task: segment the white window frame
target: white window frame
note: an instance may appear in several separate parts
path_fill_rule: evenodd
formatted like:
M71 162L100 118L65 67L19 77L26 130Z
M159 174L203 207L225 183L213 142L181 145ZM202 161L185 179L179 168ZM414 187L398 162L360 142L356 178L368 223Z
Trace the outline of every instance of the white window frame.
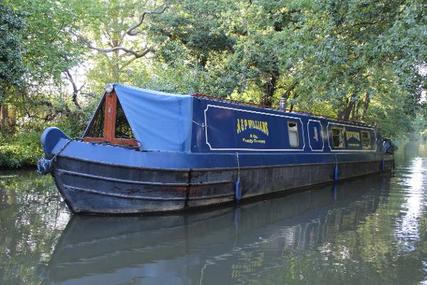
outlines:
M300 139L299 134L298 121L290 120L287 121L288 133L288 139L290 148L299 148L300 146ZM296 134L297 143L296 145L292 144L291 139L291 133ZM290 124L294 124L296 126L291 127Z

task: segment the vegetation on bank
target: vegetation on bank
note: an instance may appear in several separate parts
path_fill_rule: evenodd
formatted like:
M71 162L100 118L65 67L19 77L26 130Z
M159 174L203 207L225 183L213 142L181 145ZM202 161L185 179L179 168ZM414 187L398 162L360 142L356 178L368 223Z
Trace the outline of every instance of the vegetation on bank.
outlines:
M349 120L361 120L379 127L383 135L401 141L410 134L418 134L427 129L427 107L422 95L426 88L427 64L427 29L426 4L421 0L340 1L336 0L258 0L254 1L220 0L147 1L125 0L2 0L0 7L0 167L20 167L34 164L41 153L38 145L40 132L48 125L60 125L70 136L78 136L86 123L106 83L117 82L177 93L199 93L257 103L269 107L277 107L280 98L284 98L288 110L308 112Z
M41 150L39 146L39 139L40 133L38 132L31 131L27 133L23 132L19 133L10 138L0 137L0 168L18 168L34 166L36 161L40 158L42 154Z

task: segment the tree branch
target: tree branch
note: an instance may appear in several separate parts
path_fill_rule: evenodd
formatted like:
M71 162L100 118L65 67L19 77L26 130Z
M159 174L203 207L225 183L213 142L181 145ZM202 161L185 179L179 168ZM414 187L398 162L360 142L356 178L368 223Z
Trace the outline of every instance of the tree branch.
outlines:
M81 107L79 104L77 99L78 95L82 89L85 85L84 83L79 89L76 84L73 77L68 69L67 69L64 71L67 78L70 82L72 86L73 90L72 100L75 106L79 109L81 109Z
M135 58L139 58L144 56L150 52L153 51L152 48L148 48L144 50L140 51L135 51L122 46L118 46L111 48L102 48L96 47L90 44L89 43L88 48L101 52L105 53L109 53L120 50L128 54L130 54L134 56Z
M140 51L131 50L131 49L121 46L116 46L109 48L102 48L94 46L90 41L81 35L78 34L74 32L71 33L78 38L80 42L81 42L85 45L90 49L95 50L99 52L105 53L109 53L114 52L120 50L128 54L132 55L136 58L140 58L144 56L150 52L152 52L155 50L152 48L148 47Z
M138 22L130 27L129 28L126 32L127 35L134 36L136 35L140 32L134 31L143 24L146 15L161 14L165 12L168 7L169 6L164 6L162 9L158 10L144 11L140 17Z

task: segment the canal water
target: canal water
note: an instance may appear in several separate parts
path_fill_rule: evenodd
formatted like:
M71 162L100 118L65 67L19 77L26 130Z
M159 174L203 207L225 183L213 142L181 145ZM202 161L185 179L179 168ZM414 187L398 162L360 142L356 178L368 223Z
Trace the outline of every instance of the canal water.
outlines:
M413 157L398 164L393 175L376 175L273 199L242 204L238 207L226 207L179 215L136 217L72 217L58 195L50 177L40 177L32 172L0 172L0 285L34 284L100 285L139 284L427 284L427 158Z

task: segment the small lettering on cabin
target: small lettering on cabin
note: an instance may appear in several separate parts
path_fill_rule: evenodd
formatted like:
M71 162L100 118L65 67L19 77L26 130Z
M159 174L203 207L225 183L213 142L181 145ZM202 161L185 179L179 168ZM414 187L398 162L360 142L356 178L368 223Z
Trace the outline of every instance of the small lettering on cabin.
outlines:
M242 142L248 143L251 144L256 143L265 144L266 142L265 140L261 139L255 134L251 134L250 133L249 138L242 138Z

